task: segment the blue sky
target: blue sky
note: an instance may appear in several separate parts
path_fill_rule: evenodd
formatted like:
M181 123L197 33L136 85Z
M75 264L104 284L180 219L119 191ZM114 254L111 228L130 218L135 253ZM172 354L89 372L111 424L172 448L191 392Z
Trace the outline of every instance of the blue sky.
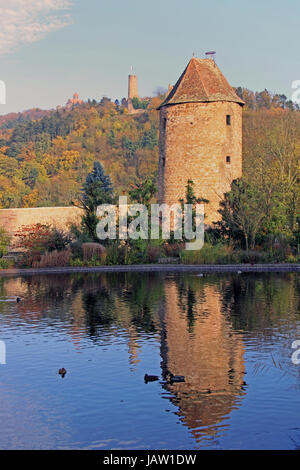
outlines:
M290 98L292 93L291 82L300 78L300 65L298 49L299 35L300 1L296 0L209 0L115 0L0 0L0 79L5 81L7 89L7 105L0 105L0 114L36 107L47 109L64 103L76 90L83 99L94 98L98 100L104 95L116 99L127 95L127 76L132 65L137 76L140 96L152 95L157 86L167 87L168 83L174 84L192 55L203 57L206 50L217 50L216 62L233 87L240 85L255 90L267 89L285 94Z

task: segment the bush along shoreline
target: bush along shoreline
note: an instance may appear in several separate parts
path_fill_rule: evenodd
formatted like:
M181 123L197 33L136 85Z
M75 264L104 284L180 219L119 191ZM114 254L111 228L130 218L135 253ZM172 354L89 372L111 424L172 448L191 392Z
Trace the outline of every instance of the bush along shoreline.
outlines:
M278 238L272 242L268 241L267 247L258 246L253 249L246 250L235 246L229 241L215 240L209 230L205 234L205 242L202 250L186 250L184 242L176 240L112 240L105 244L93 241L85 241L84 237L76 239L77 228L67 233L57 228L46 225L37 224L21 228L15 249L13 258L8 256L8 245L3 247L0 262L0 269L6 269L11 267L22 268L79 267L157 264L211 265L268 264L284 263L291 264L300 263L300 256L297 250L293 250L287 240ZM9 239L6 235L6 244Z

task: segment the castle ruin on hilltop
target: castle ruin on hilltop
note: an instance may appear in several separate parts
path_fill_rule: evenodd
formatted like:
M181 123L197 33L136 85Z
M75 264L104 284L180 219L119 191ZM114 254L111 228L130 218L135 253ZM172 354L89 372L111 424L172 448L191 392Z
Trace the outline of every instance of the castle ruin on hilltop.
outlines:
M133 74L129 74L128 77L128 92L127 107L129 114L136 114L143 113L145 109L135 109L132 102L133 98L135 98L139 99L137 81L137 76Z
M76 91L73 95L73 98L71 98L67 101L66 108L71 108L75 105L82 104L83 102L83 100L79 99L79 96L77 92Z

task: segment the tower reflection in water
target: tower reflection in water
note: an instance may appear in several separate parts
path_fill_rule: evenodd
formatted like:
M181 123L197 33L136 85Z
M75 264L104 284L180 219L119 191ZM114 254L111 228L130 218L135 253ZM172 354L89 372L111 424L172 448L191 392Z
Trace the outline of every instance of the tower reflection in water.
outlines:
M221 423L226 426L226 418L233 409L239 406L242 397L245 393L245 384L244 348L241 334L234 330L222 307L222 296L218 285L213 283L190 281L186 278L177 280L166 279L165 286L165 296L163 304L158 311L161 323L161 351L163 376L166 380L165 388L171 395L170 400L180 408L178 414L183 423L188 426L196 440L217 438ZM185 376L185 382L172 384L167 382L169 373Z

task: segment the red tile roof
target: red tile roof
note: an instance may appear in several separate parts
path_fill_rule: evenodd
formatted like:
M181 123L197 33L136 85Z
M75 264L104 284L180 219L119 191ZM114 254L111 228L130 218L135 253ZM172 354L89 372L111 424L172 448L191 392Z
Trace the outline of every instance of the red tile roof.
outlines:
M229 84L215 63L213 59L201 59L192 57L187 66L170 93L169 93L164 101L158 108L168 105L192 102L203 102L226 101L235 102L243 105L244 103Z

